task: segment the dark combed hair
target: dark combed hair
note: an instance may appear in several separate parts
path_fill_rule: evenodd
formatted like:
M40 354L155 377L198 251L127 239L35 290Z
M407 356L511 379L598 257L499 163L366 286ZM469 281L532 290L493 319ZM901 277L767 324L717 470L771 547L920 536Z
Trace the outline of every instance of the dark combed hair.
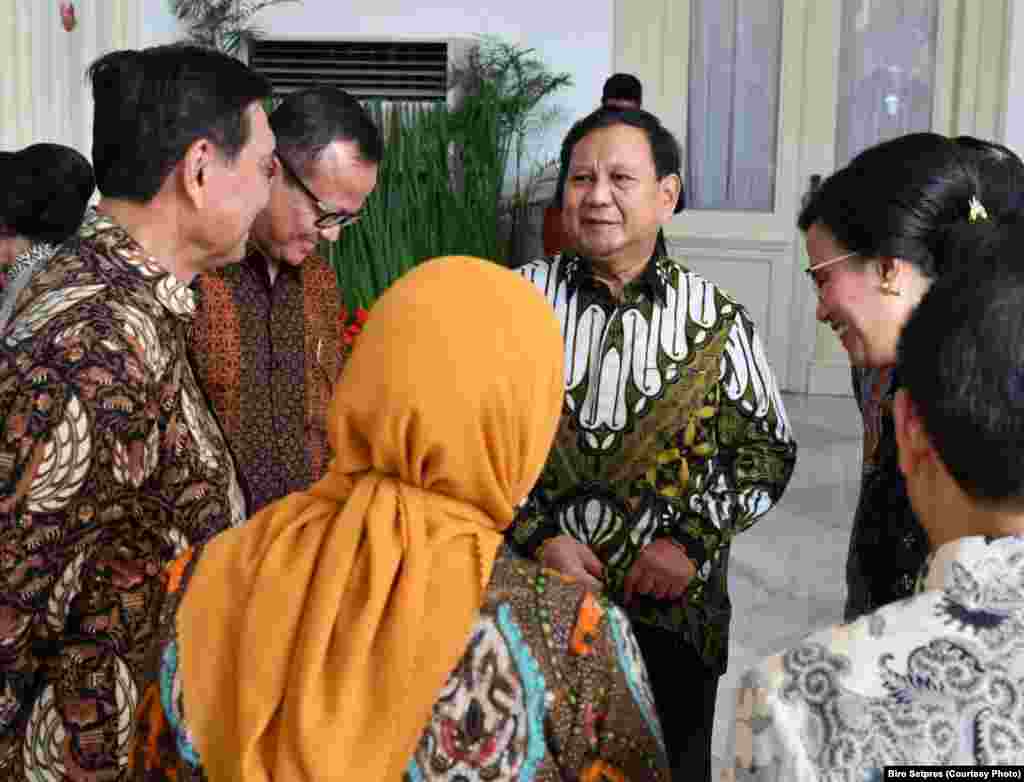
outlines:
M634 101L638 104L642 104L643 90L642 83L635 75L624 73L615 73L604 82L602 94L602 102L610 99L627 100Z
M0 181L5 182L0 194L0 221L7 230L31 240L58 244L70 236L79 226L95 187L92 167L84 156L72 148L60 144L43 143L32 145L15 153L0 153Z
M899 344L900 380L919 412L933 445L958 485L972 498L995 504L1024 505L1024 267L1019 261L1024 242L1024 225L1017 221L1003 225L990 221L957 230L962 235L956 244L971 255L971 264L960 264L933 284L904 327Z
M561 146L559 178L555 195L556 203L561 204L563 199L565 179L568 173L573 149L584 137L597 130L618 125L625 125L637 128L644 132L649 142L658 180L673 173L681 178L681 152L679 144L674 135L652 114L641 109L633 110L621 110L609 108L600 108L573 124Z
M383 144L380 132L367 112L355 98L343 90L327 86L318 86L294 92L285 97L271 114L270 123L275 135L278 151L297 169L304 170L317 159L325 148L335 141L348 141L355 142L360 158L369 163L380 163L383 155Z
M992 219L1002 221L1015 218L1016 213L1024 209L1024 163L1018 155L1008 148L1000 144L970 136L958 136L952 140L965 156L969 164L974 167L979 180L981 192L977 195Z
M175 44L144 49L112 52L96 60L88 69L95 105L93 160L98 188L104 196L146 203L157 194L170 172L182 160L190 145L202 138L210 139L229 161L234 161L248 140L250 132L246 108L270 96L270 83L238 60L213 50L189 45Z
M949 271L942 261L953 256L944 249L951 236L955 241L957 229L969 220L971 197L977 198L994 218L1018 211L1019 192L1011 183L1019 182L1023 172L1019 158L1007 149L975 139L951 139L935 133L914 133L881 143L860 153L848 165L831 175L808 199L799 216L798 225L804 232L817 222L823 224L843 247L863 257L889 256L902 258L916 265L928 278L936 278Z

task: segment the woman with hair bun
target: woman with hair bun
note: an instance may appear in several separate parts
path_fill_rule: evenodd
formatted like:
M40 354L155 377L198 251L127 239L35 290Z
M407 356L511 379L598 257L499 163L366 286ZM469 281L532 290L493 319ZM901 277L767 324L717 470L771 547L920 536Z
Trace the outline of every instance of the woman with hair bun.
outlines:
M86 158L72 148L57 144L42 143L33 145L14 153L0 152L0 182L5 183L0 195L0 332L4 329L13 312L16 299L36 268L54 254L58 246L79 227L95 185L92 167Z
M864 420L864 446L860 499L855 513L846 570L848 592L844 614L847 621L911 594L928 551L924 533L910 506L904 481L898 466L891 404L899 383L896 350L901 329L933 282L952 271L960 255L949 250L964 226L982 221L1002 221L1019 209L1024 163L1007 148L970 137L951 138L931 133L916 133L887 141L865 150L811 194L798 219L799 228L805 233L809 265L807 269L819 298L815 317L835 330L853 365L854 392Z
M854 622L822 629L766 659L743 675L737 697L735 779L765 782L890 779L886 767L903 767L899 775L942 778L1000 778L997 768L1024 764L1024 655L1024 470L1024 272L1019 261L1023 225L988 220L951 227L952 241L943 247L942 273L912 313L898 338L901 386L894 400L895 435L909 495L931 549L913 597L883 606ZM990 768L952 773L941 769ZM930 773L905 768L937 767Z

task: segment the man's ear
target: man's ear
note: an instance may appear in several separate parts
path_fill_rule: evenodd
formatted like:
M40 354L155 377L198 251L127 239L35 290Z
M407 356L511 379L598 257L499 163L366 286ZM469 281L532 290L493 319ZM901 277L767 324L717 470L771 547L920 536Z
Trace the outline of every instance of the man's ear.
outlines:
M664 176L658 183L660 204L664 213L663 222L667 222L672 216L675 210L681 189L682 183L680 175L674 173Z
M933 448L916 406L905 389L901 389L895 394L894 405L894 416L895 434L898 448L899 466L902 473L908 478L926 462L932 460Z
M182 160L179 164L179 174L181 178L182 190L197 210L201 208L207 203L209 178L212 172L211 167L215 152L214 147L208 139L200 138L193 142L188 148Z

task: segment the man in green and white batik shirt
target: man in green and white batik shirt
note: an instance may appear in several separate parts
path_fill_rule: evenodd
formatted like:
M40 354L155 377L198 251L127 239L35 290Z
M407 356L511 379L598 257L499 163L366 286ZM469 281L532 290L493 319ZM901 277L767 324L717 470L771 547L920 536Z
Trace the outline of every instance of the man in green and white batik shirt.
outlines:
M562 146L562 165L567 172L562 212L575 250L526 264L518 269L548 297L562 323L566 346L566 397L561 426L544 474L509 532L516 550L577 578L626 606L648 667L671 761L678 778L707 779L710 774L710 747L717 682L726 665L730 611L726 574L730 540L775 505L792 473L797 451L779 393L754 325L742 306L713 284L654 251L659 227L671 218L681 187L679 146L672 134L647 112L598 110L573 126Z

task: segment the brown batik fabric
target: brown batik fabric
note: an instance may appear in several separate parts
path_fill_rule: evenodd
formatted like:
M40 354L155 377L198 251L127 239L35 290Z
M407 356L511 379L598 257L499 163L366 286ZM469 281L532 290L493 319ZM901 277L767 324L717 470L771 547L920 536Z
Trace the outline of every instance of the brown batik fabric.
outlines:
M225 431L248 491L252 513L293 491L304 489L323 476L329 457L325 414L341 365L339 314L341 302L334 272L324 260L313 255L297 268L284 263L271 285L264 257L253 249L241 263L199 278L199 303L190 348L203 387Z
M0 764L0 779L111 780L122 778L138 699L137 670L154 635L153 612L162 592L159 574L180 552L245 519L244 502L226 442L203 399L186 357L185 333L196 306L190 289L162 269L120 226L95 212L17 297L15 316L0 336Z
M493 782L561 782L567 779L601 782L668 780L662 740L644 665L627 619L618 609L551 571L504 551L496 560L484 605L468 636L466 651L439 694L431 719L403 778L408 782L483 779ZM176 613L202 552L200 548L187 552L167 570L161 636L150 655L131 759L131 779L144 782L202 782L207 779L188 724L178 663ZM326 776L346 778L345 769L325 767Z

